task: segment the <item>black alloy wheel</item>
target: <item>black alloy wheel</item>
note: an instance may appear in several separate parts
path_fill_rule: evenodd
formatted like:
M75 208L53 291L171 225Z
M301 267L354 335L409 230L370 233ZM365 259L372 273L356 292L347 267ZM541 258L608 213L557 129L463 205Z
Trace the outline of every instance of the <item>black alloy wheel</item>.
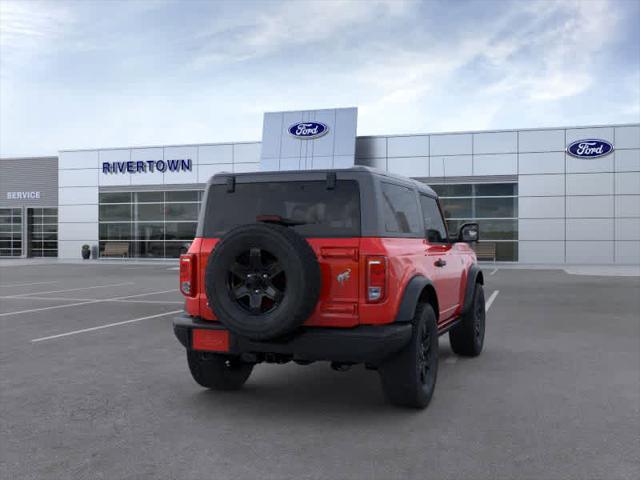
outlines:
M420 380L423 385L427 385L432 381L431 377L433 373L432 368L433 363L432 358L434 352L432 348L431 332L426 328L421 331L420 348L418 354L418 364Z
M474 303L474 328L476 347L481 349L483 344L484 339L486 310L485 306L485 302L484 293L482 292Z
M268 313L278 308L283 299L286 288L286 276L281 264L273 254L257 247L252 247L247 251L242 252L230 266L227 278L230 295L243 309L252 314L257 315Z

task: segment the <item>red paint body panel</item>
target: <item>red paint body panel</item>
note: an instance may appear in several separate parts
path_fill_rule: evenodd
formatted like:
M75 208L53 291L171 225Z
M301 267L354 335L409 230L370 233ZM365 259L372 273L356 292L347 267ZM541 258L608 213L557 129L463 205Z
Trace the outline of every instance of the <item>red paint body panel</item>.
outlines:
M321 268L322 284L319 301L314 312L303 325L321 327L353 327L359 325L372 325L393 323L406 286L415 275L422 275L433 282L439 302L439 326L443 327L457 317L462 307L467 273L476 259L474 251L466 244L462 243L432 245L423 239L405 238L307 238L316 255ZM186 311L189 315L198 316L206 320L217 320L207 303L204 277L208 259L219 239L211 238L196 238L188 252L196 255L198 292L194 298L186 297ZM370 256L387 256L387 290L384 300L378 303L367 303L366 260ZM339 281L338 276L346 273L347 280ZM436 267L437 262L445 265Z

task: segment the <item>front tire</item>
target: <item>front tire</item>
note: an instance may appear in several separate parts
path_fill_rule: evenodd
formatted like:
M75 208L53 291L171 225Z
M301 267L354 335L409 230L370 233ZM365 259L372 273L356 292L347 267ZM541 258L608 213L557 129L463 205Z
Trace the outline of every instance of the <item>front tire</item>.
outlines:
M432 398L437 378L438 360L438 335L435 314L430 304L420 304L417 308L413 322L413 332L409 344L402 350L384 362L379 368L383 391L390 402L396 405L417 408L426 408Z
M188 363L190 371L194 380L203 387L215 390L237 390L242 387L252 372L253 364L243 362L240 358L235 356L225 355L188 350L187 355Z
M463 317L460 323L453 328L449 333L450 344L453 351L460 356L473 357L477 356L482 352L485 333L485 301L483 285L476 282L474 293L473 302L471 308Z

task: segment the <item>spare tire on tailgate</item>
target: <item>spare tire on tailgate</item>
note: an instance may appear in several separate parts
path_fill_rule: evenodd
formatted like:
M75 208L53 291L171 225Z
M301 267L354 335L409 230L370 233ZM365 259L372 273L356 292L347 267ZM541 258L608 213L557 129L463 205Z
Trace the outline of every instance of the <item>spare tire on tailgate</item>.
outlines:
M318 301L321 284L320 268L315 253L304 238L291 229L277 224L257 223L236 227L223 236L209 258L205 274L205 288L209 304L219 320L232 332L255 340L264 340L276 338L294 330L310 316Z

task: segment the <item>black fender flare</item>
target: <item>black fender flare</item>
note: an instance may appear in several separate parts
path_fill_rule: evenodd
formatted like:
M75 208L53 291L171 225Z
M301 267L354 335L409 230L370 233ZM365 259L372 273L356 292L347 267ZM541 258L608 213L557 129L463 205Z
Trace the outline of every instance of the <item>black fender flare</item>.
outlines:
M411 322L415 314L416 308L423 291L426 287L431 286L435 290L430 279L420 275L416 275L408 282L404 290L401 302L397 311L395 319L395 322ZM438 311L434 312L438 317Z
M476 283L484 284L484 278L481 268L476 264L472 264L469 269L467 276L467 285L466 283L464 302L462 312L463 315L467 313L471 307L473 302L473 297Z

